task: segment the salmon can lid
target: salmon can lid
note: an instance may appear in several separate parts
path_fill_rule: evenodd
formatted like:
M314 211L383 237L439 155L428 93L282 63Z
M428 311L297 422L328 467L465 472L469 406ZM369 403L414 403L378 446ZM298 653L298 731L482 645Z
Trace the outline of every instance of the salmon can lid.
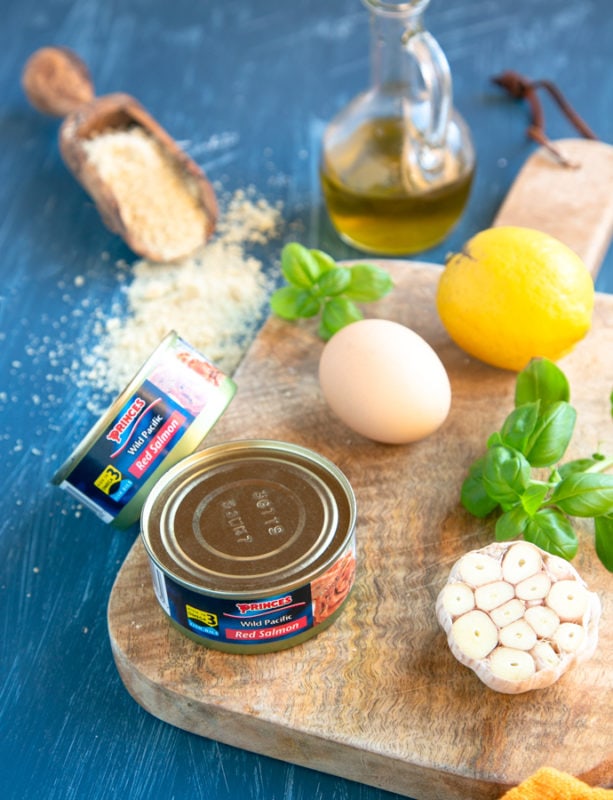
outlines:
M156 485L146 500L141 517L141 536L150 559L166 574L182 586L214 596L236 598L266 595L304 585L333 565L353 541L356 517L355 495L345 475L328 459L302 446L278 441L258 439L236 441L213 446L187 457L169 471Z

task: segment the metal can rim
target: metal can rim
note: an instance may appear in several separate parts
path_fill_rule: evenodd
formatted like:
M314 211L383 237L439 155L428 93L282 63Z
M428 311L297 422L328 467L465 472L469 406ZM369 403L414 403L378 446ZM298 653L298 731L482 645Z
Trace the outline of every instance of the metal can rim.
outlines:
M141 540L151 561L174 581L186 589L214 597L243 599L254 598L254 589L249 587L244 589L219 590L188 581L176 574L168 564L162 563L153 548L147 534L150 529L153 509L160 495L180 476L188 471L192 466L202 464L203 460L213 462L216 456L223 454L257 451L271 452L275 451L289 455L299 455L308 463L317 464L329 476L333 478L347 502L349 515L344 534L333 550L326 550L326 558L311 575L296 575L294 580L286 581L256 590L259 595L272 595L276 592L290 591L311 581L327 571L354 540L357 517L357 506L354 492L347 477L335 463L326 457L305 446L274 439L253 439L236 440L215 444L186 457L164 474L146 498L141 515Z

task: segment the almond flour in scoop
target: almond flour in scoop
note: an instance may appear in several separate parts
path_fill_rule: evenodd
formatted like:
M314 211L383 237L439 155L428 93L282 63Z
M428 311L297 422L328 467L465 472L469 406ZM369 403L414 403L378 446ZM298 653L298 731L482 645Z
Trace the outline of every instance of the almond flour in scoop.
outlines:
M202 244L208 223L208 218L198 194L187 178L167 156L158 142L142 128L135 127L128 130L109 130L83 142L82 146L90 162L94 165L101 180L113 188L113 194L126 229L133 232L133 238L138 235L140 254L158 254L160 259L169 262L195 252Z

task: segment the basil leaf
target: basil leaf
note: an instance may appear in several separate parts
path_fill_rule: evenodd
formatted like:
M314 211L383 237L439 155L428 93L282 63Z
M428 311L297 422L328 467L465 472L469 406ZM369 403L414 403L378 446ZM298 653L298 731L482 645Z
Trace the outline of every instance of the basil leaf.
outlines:
M391 277L387 271L372 265L364 264L356 264L350 268L351 274L351 280L345 292L346 297L357 302L370 302L381 298L390 292L394 286Z
M323 310L318 329L319 336L326 341L338 330L351 322L363 319L363 315L354 303L380 299L394 287L391 277L384 269L368 264L358 264L353 267L339 266L330 255L321 250L307 248L295 241L285 245L281 254L281 271L288 285L277 291L271 296L271 310L280 317L292 321L305 317L313 317Z
M576 554L578 547L577 535L569 521L563 514L555 509L548 508L540 511L529 519L524 531L524 538L544 550L570 561Z
M337 267L335 260L328 254L323 251L316 249L311 249L310 253L318 266L320 276L333 269Z
M550 488L547 484L535 483L531 483L524 492L521 497L521 505L527 514L531 516L535 514L542 505L550 489Z
M498 506L498 502L494 500L490 497L485 489L483 482L483 468L484 458L482 457L474 462L470 467L468 476L464 481L461 488L461 502L464 508L470 513L479 518L484 518Z
M320 301L316 298L307 290L298 288L294 286L286 286L275 291L271 297L270 302L272 311L281 318L288 320L294 320L305 317L311 317L317 314L320 308Z
M570 442L574 429L577 413L573 406L563 401L548 404L540 415L535 429L532 434L524 452L531 465L535 467L544 467L552 465L562 458Z
M351 272L349 268L343 267L335 267L323 273L317 281L312 290L322 297L338 295L344 292L351 280Z
M613 573L613 515L608 515L604 516L597 516L594 521L595 525L595 546L596 552L600 560L607 570Z
M487 448L491 448L497 444L504 444L500 432L495 432L489 436L487 440Z
M613 514L613 475L598 473L574 472L562 479L555 488L550 499L550 503L555 505L567 514L579 517L592 517Z
M530 518L524 509L520 506L516 506L500 516L496 523L495 530L495 537L497 541L506 541L518 538L522 536Z
M527 455L530 440L536 428L539 419L540 401L526 403L516 408L509 414L504 422L500 432L500 438L503 443Z
M320 336L325 340L329 339L336 332L347 325L363 318L362 314L354 303L344 297L335 297L325 302L323 307L321 323L319 329Z
M281 270L283 275L289 283L296 287L306 289L310 288L317 279L321 273L321 267L318 261L308 249L298 243L294 242L288 244L283 248L281 256Z
M559 474L562 478L574 473L584 472L602 460L601 458L597 458L595 457L577 459L572 461L567 462L558 468Z
M483 470L483 479L484 487L489 496L500 504L504 510L508 510L511 506L517 503L530 482L530 465L522 453L502 445L496 445L489 449L484 457Z
M530 402L541 400L543 405L561 401L570 401L570 389L568 381L565 375L556 364L544 358L536 358L531 360L525 368L517 375L515 394L515 405L518 406Z

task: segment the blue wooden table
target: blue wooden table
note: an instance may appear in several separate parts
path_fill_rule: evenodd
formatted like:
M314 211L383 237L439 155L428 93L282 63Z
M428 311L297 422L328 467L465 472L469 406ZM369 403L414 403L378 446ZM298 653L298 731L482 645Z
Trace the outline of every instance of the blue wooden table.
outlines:
M99 94L121 90L136 96L227 193L253 184L260 196L283 205L283 229L263 254L274 272L283 242L296 239L343 259L358 255L336 237L322 208L317 173L319 139L326 121L368 82L368 21L360 0L198 0L2 0L0 41L0 451L3 464L0 539L0 796L7 800L197 798L384 800L388 793L221 745L178 730L150 716L130 698L115 670L107 637L106 608L113 580L136 535L109 528L49 483L50 477L93 422L87 380L78 380L80 358L93 341L92 313L106 314L122 293L109 264L136 257L102 225L93 204L64 167L57 146L58 122L31 109L20 87L20 72L28 56L41 45L66 45L77 51L89 66ZM555 80L603 141L613 142L613 12L609 0L469 0L460 4L433 0L425 19L447 54L454 74L456 103L473 130L479 166L470 202L462 221L444 244L419 257L435 263L491 222L516 173L536 146L524 136L529 117L525 105L510 100L491 84L490 77L506 69ZM548 131L553 139L575 134L551 104L546 104ZM613 254L608 253L596 285L599 290L613 292Z

